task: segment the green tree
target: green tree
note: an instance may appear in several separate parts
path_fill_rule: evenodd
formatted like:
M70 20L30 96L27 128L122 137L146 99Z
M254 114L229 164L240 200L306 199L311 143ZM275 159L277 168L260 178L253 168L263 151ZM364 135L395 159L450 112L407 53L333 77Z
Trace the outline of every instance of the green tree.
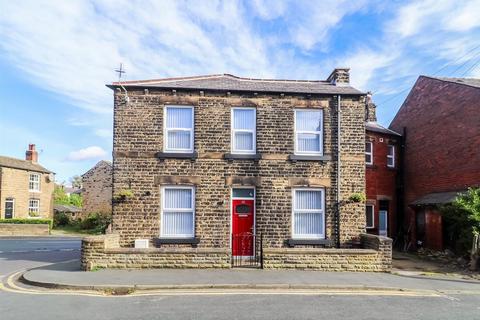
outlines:
M82 207L83 203L83 199L81 195L79 194L71 194L69 198L69 202L70 204L78 207Z
M469 188L467 192L458 195L452 203L441 208L441 212L445 219L445 224L450 237L456 240L456 251L465 254L470 252L472 269L476 268L477 263L479 256L479 250L478 246L480 230L480 188Z
M65 193L63 185L55 185L54 190L53 197L54 195L54 203L57 204L61 204L66 205L70 204L70 200L68 195Z
M69 179L71 184L73 188L81 188L82 186L82 177L77 175L75 175Z

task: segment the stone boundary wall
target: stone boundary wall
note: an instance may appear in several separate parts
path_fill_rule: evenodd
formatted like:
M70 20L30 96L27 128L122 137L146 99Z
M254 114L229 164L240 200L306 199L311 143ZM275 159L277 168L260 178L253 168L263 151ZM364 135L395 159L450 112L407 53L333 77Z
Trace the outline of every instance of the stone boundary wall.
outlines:
M175 247L159 248L139 249L119 246L119 234L110 234L111 235L85 237L82 241L82 250L81 265L83 270L88 271L98 268L120 268L124 269L129 268L133 269L148 268L230 268L230 255L228 249L216 248L187 248Z
M270 248L264 249L264 269L298 269L309 270L332 271L378 272L391 272L392 250L392 239L385 237L380 237L375 235L363 234L361 236L362 249L311 248Z
M195 248L175 247L140 249L120 247L119 234L86 237L82 241L82 253L81 264L83 270L88 271L98 268L230 268L230 250L226 248ZM390 238L366 234L361 234L362 249L307 248L263 248L264 269L296 269L330 271L385 272L391 272L392 252L392 242Z
M42 236L50 234L49 225L47 224L22 224L0 223L0 236Z

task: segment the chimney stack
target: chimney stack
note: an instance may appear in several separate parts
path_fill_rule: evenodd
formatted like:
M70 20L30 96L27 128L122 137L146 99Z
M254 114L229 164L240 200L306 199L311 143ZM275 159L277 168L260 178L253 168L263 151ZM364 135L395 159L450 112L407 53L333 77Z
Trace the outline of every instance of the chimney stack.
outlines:
M367 92L366 101L365 117L365 121L370 122L375 122L377 121L376 112L376 106L373 102L372 98L372 94L371 92Z
M29 144L28 150L26 152L26 158L24 158L28 161L30 161L33 163L37 163L38 161L38 153L35 149L35 144Z
M350 82L349 68L335 68L332 72L327 79L327 81L334 85L339 86L348 86Z

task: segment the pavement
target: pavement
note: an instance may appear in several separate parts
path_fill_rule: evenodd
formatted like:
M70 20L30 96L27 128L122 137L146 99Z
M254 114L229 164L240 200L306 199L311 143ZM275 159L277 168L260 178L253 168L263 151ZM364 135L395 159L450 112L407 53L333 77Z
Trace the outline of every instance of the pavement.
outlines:
M445 292L460 291L480 293L480 281L449 278L440 278L424 277L417 275L403 275L384 273L328 272L292 270L227 269L173 269L121 270L101 269L97 271L89 272L80 271L80 262L76 260L32 269L22 274L19 279L25 284L49 288L80 290L113 290L121 288L128 293L135 290L214 289L324 289L359 290L427 291Z
M341 278L353 285L363 285L367 279L372 284L404 285L418 290L414 291L384 290L340 289L322 287L292 290L286 287L268 290L259 288L241 289L176 290L168 289L161 291L147 290L126 295L117 295L104 292L45 288L17 283L15 279L27 270L38 271L52 269L62 273L77 272L80 249L80 239L51 237L30 238L0 238L0 320L49 319L127 320L134 319L226 319L317 319L321 318L342 319L375 319L382 320L391 315L396 319L410 320L415 319L479 319L480 309L480 296L477 290L471 290L471 284L466 287L460 282L410 277L388 274L338 274L292 271L287 278L292 285L314 280L317 285L339 284ZM276 271L248 270L209 270L210 277L197 278L194 273L188 275L192 270L167 270L161 275L155 272L163 270L135 270L134 274L138 271L144 271L142 283L151 281L155 284L188 282L201 284L208 278L210 283L229 284L233 276L237 284L242 279L257 279L256 274L262 275L264 283L279 284L287 276ZM126 284L126 275L134 271L113 270L119 284ZM103 277L108 269L80 274L91 277ZM456 288L461 290L438 292L432 288Z

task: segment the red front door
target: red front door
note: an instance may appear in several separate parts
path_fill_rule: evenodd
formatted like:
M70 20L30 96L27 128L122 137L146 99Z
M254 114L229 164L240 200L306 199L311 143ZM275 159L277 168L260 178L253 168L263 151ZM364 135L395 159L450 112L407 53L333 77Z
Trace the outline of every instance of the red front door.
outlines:
M253 256L254 248L254 199L233 199L232 202L232 256Z

